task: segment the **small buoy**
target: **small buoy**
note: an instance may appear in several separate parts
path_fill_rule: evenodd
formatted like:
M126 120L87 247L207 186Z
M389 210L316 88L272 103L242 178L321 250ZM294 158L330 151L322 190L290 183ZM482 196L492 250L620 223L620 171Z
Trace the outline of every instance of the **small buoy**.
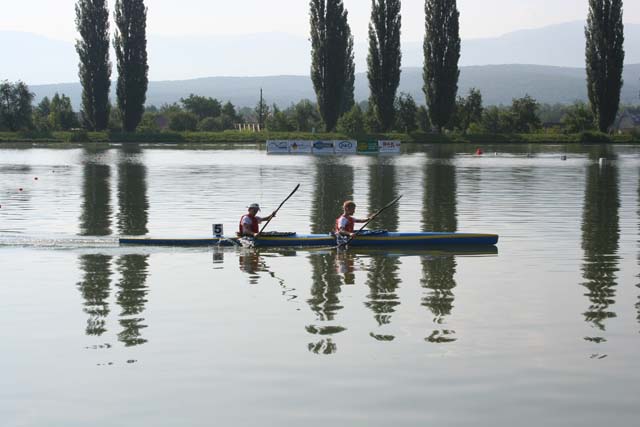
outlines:
M599 165L602 166L606 164L607 159L605 158L599 158Z
M497 158L498 154L497 152L496 152L494 152L494 156L496 156Z
M34 177L34 181L35 179L37 182L38 178L39 177Z
M484 153L482 149L480 148L479 147L476 151L476 155L483 155Z
M566 155L562 155L561 158L562 161L566 161L567 160L567 156Z
M17 189L21 192L23 191L23 188L21 188Z

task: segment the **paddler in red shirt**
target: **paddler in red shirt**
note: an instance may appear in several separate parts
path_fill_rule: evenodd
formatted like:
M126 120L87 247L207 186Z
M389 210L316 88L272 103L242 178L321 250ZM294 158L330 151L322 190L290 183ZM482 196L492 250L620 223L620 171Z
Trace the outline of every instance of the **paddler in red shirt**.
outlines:
M275 217L275 212L270 215L270 216L262 218L257 216L257 213L261 210L258 203L253 203L247 207L249 212L240 218L239 229L238 235L241 237L257 237L259 233L259 224L264 221L268 221L274 217Z
M356 208L356 204L353 201L349 200L343 203L343 214L336 219L336 224L335 233L339 235L347 237L351 237L355 235L355 223L364 223L369 221L369 218L361 219L357 219L353 217Z

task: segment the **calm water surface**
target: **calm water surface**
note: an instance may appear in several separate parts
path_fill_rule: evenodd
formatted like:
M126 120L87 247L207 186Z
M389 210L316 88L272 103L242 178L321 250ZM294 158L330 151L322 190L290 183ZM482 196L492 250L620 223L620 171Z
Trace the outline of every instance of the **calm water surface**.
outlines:
M470 146L406 146L398 157L356 156L343 157L269 156L258 147L183 149L164 146L60 149L12 147L0 146L0 426L280 426L287 425L404 426L427 425L634 426L640 414L640 231L640 148L625 146L485 146L486 155L478 158ZM231 235L247 203L258 202L270 213L298 182L302 187L268 227L274 231L329 232L345 198L354 198L363 217L403 193L401 203L381 216L372 226L396 231L459 231L500 233L498 248L367 251L215 249L119 248L117 236L207 237L213 223L222 223Z

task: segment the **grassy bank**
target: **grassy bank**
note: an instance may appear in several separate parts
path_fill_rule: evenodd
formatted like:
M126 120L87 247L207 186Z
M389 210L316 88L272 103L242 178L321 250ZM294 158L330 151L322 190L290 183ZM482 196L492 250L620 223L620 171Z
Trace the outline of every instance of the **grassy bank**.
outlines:
M462 134L458 133L436 134L417 132L408 134L400 133L369 135L361 135L355 138L339 133L267 132L240 132L236 131L214 132L174 132L140 133L100 132L71 131L42 133L32 132L0 132L0 143L82 143L86 142L107 143L203 143L211 144L222 143L263 143L267 140L330 140L353 139L363 141L384 139L399 140L405 143L458 143L481 144L504 143L542 143L547 144L562 143L640 143L640 135L625 134L621 135L608 135L592 132L577 134L538 133L532 134Z

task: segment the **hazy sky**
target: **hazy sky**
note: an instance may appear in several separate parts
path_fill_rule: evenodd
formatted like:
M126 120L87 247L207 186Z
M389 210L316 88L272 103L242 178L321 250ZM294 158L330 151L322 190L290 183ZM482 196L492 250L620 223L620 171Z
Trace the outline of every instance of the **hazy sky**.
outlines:
M149 9L148 33L158 35L237 34L264 32L284 32L307 36L308 30L308 0L145 0ZM457 0L461 15L461 34L463 38L494 37L517 29L532 28L586 18L587 0ZM74 0L13 0L4 2L0 16L0 30L14 30L36 33L59 39L72 41L76 36L74 25ZM422 39L424 25L423 0L402 0L403 24L403 39L416 41ZM370 11L370 0L343 0L350 14L350 25L357 41L365 41ZM625 22L640 23L640 0L626 0L625 5ZM115 0L110 0L109 5L112 11Z

